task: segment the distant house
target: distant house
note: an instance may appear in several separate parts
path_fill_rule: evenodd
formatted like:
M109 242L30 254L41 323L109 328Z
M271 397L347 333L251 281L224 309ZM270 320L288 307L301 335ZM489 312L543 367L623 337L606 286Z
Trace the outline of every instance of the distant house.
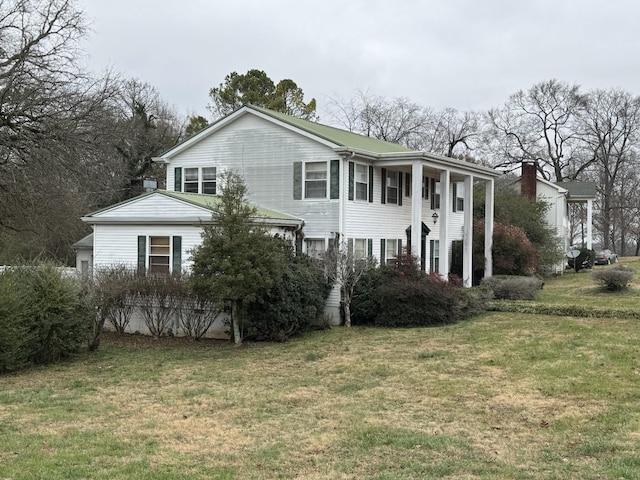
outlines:
M416 151L394 144L250 105L246 105L153 160L166 165L166 191L156 191L88 215L82 219L93 227L93 268L122 262L147 271L174 271L190 267L190 250L200 242L201 221L212 221L208 206L219 191L218 176L229 169L241 174L249 190L249 202L260 207L264 219L273 229L290 237L300 251L316 256L327 249L330 241L339 238L352 245L356 255L373 255L382 263L391 262L406 245L420 260L424 270L445 275L450 272L452 241L463 241L463 282L470 287L472 279L472 236L473 188L479 182L486 184L485 273L488 277L492 271L493 197L494 179L500 174L492 169L464 161ZM326 308L339 319L339 292L334 292Z
M595 182L566 182L554 183L537 176L537 169L534 163L523 163L520 184L522 194L532 199L545 201L549 206L546 216L546 222L556 233L561 242L565 252L569 251L571 245L569 209L572 203L582 203L586 204L587 217L585 223L586 230L584 240L587 248L592 249L593 241L592 219L593 203L596 197ZM560 273L564 270L566 262L563 261L552 267L556 273Z

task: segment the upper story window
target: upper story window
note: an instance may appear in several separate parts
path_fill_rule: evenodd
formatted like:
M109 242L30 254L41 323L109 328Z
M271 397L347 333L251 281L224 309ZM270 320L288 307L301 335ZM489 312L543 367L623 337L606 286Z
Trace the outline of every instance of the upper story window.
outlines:
M199 193L198 189L199 185L199 168L184 168L184 176L183 191L190 193Z
M398 204L398 186L398 172L392 171L386 171L386 199L387 203Z
M216 195L216 178L217 172L216 167L203 167L202 170L202 184L201 193L208 194Z
M355 164L355 190L356 200L360 200L369 201L369 170L368 166L360 164Z
M453 195L454 199L453 212L464 212L464 203L465 191L463 182L458 182L453 184Z
M436 179L431 179L432 186L431 191L431 209L439 209L440 207L441 182L434 180Z
M186 168L176 167L174 173L174 190L180 192L208 194L216 195L216 179L217 171L216 167L190 167Z
M305 170L304 178L305 180L305 198L327 198L327 180L328 176L327 167L327 162L308 162L304 164Z

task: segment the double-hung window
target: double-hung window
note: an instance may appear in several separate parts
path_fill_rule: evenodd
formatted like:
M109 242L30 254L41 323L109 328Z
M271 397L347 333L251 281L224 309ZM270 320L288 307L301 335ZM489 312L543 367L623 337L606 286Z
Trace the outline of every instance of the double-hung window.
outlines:
M305 239L306 254L311 257L321 259L326 249L326 244L325 239Z
M353 252L354 258L358 260L363 259L367 257L367 239L354 239L354 248Z
M464 212L464 199L465 195L464 184L463 182L458 182L453 184L454 204L454 212Z
M199 193L199 168L184 168L184 182L183 191L190 193Z
M216 167L203 167L202 172L201 193L205 194L209 194L216 195L216 176L217 172Z
M386 240L385 263L390 265L394 264L396 258L398 254L398 242L395 238Z
M441 208L440 207L441 184L441 183L432 178L431 205L432 210Z
M151 274L168 274L172 272L176 273L181 272L182 266L182 236L139 235L137 240L138 254L138 272L141 273L147 272Z
M440 248L440 244L439 240L430 240L430 273L439 273L440 269L439 270Z
M356 200L362 200L366 201L369 200L369 170L368 166L361 164L355 164L355 190Z
M398 172L392 171L387 171L386 182L386 203L398 204Z
M327 162L308 162L304 164L305 166L305 198L327 198L327 179L328 175L327 168Z
M151 236L149 239L149 259L148 257L149 272L153 274L168 274L170 271L170 260L171 256L170 245L170 237L166 236Z
M176 191L181 191L189 193L216 194L217 179L216 177L217 171L216 167L191 167L182 169L178 167L175 174L176 176L175 187ZM179 177L183 177L181 182Z

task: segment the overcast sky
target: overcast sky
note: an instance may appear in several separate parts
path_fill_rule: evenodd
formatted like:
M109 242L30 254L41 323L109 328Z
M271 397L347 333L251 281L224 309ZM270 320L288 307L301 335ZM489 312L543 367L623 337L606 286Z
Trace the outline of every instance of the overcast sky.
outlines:
M640 2L616 0L358 0L180 0L79 0L79 5L87 14L92 30L84 45L92 69L97 71L110 67L155 86L164 100L182 114L199 114L207 117L208 89L219 85L230 72L244 73L253 68L264 70L273 81L291 77L305 92L305 99L316 98L321 121L328 122L326 109L331 97L351 98L357 89L390 98L403 96L421 105L436 108L454 107L459 110L484 110L502 105L510 94L551 78L581 85L584 90L618 87L640 95Z

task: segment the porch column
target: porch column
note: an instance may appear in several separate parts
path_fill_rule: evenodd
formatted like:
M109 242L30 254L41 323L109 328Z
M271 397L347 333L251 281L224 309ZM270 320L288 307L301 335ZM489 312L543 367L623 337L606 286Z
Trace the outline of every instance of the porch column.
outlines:
M422 188L423 166L421 161L414 161L412 165L412 171L411 200L412 204L411 211L411 254L415 257L420 258L421 249L422 217L422 205L423 201L422 196Z
M450 227L448 218L451 211L451 202L450 171L446 170L440 173L440 191L439 227L439 272L442 277L446 279L450 271L449 250L449 229Z
M484 246L485 267L484 276L489 277L493 275L493 268L492 249L493 235L494 213L494 180L492 179L486 182L485 197L485 217Z
M587 200L587 221L586 219L587 225L587 247L590 251L593 247L592 242L593 241L592 230L592 208L593 200Z
M464 192L465 196L464 201L464 218L463 241L463 282L465 287L471 287L473 283L473 266L472 262L473 256L473 175L465 176L464 183Z

